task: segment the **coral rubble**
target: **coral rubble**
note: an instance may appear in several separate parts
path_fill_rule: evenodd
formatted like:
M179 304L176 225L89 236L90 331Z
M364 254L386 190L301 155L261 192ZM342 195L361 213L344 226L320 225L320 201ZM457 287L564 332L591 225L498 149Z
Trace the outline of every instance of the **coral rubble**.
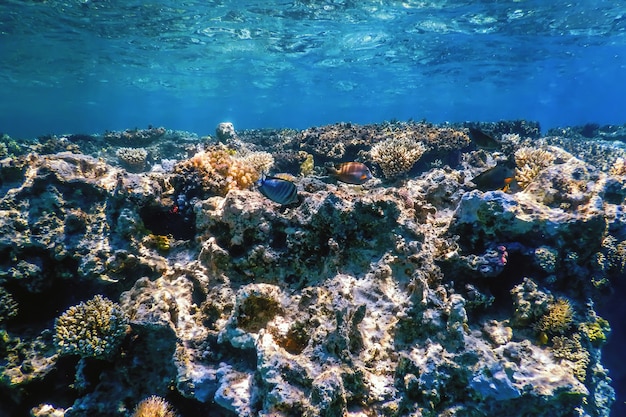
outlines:
M25 144L29 154L4 145L0 169L0 386L0 415L75 416L213 415L222 416L453 416L608 416L615 396L601 353L612 328L594 309L626 266L625 189L622 170L594 166L585 155L562 149L555 138L539 138L535 124L518 122L476 126L497 137L502 149L482 149L471 142L466 127L396 122L361 126L345 123L294 131L234 131L233 125L219 125L216 139L179 134L157 128L107 133L100 139L109 143L103 152L71 135L61 142L77 145L54 153L36 152L36 144ZM355 160L376 165L393 183L373 179L360 186L330 181L315 164ZM519 186L506 191L477 191L470 178L505 158L516 159ZM298 202L284 207L265 198L253 185L262 174L290 173L298 190Z

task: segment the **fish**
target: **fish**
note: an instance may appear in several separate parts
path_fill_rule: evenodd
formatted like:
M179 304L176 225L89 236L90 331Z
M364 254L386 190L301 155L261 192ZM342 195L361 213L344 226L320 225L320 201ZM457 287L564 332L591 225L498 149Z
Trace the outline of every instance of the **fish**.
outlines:
M506 192L509 190L512 183L515 179L515 164L510 161L505 161L503 162L499 162L496 166L486 170L472 179L472 181L480 191L500 190Z
M327 173L338 180L350 184L361 185L373 178L372 174L368 167L364 164L359 162L347 162L339 164L338 167L326 166Z
M471 140L480 148L488 150L495 150L501 148L501 143L492 137L481 130L477 128L470 127L469 130Z
M256 182L259 192L267 198L281 205L288 205L298 201L297 187L293 182L285 179L271 176L264 176Z

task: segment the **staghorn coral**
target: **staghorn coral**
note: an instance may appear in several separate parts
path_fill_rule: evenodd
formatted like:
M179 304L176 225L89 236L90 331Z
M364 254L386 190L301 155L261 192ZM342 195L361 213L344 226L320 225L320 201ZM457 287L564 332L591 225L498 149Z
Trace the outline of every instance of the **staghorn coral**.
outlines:
M397 177L407 173L426 151L426 147L422 142L418 142L402 136L400 137L393 137L388 139L373 146L370 152L373 161L378 164L381 168L385 177L389 179Z
M522 189L526 188L538 175L541 171L551 165L555 161L555 156L547 150L528 147L521 147L514 154L517 167L516 170L516 178L517 182Z
M549 305L547 311L539 320L537 324L537 329L542 332L545 332L549 334L563 334L571 327L574 313L570 302L566 299L561 298Z
M172 406L164 399L155 395L153 395L141 401L136 407L131 417L176 417L176 414Z
M91 357L109 359L116 353L128 329L128 318L119 305L100 295L96 295L93 299L71 307L55 320L55 329L54 342L59 352L63 354L76 354L82 357Z

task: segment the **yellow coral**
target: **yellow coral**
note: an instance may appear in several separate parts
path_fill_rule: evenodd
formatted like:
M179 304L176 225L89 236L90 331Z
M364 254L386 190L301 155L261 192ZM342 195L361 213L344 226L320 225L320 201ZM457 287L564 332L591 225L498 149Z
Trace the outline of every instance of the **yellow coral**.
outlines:
M610 333L611 329L608 321L600 317L596 317L595 321L588 322L579 324L579 328L580 332L593 344L597 346L601 345L606 342L607 336Z
M172 406L164 399L156 395L152 395L139 403L135 409L132 417L176 417L176 414Z
M521 147L515 153L515 161L517 166L516 171L516 178L518 185L522 188L526 188L538 175L541 171L552 164L555 160L555 156L546 150L529 147Z
M551 334L564 334L570 327L573 320L573 310L569 301L565 299L558 299L556 302L548 306L548 311L540 319L538 323L538 331L545 332Z
M577 332L570 338L563 336L554 336L553 341L552 352L556 358L564 359L573 362L574 366L573 372L575 377L582 382L584 382L586 378L586 370L589 364L589 352L582 347L581 341L581 337Z
M300 175L304 176L305 177L309 175L313 172L314 168L314 159L313 155L303 151L300 151L299 154L300 157L304 157L304 161L301 163L300 168Z

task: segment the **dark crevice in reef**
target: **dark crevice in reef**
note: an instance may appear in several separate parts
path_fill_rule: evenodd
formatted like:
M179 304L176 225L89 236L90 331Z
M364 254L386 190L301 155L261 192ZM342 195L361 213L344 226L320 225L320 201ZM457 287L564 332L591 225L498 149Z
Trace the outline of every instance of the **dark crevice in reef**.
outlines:
M32 332L38 332L49 327L55 318L69 307L90 298L96 293L104 293L101 289L96 290L93 284L77 281L70 282L66 280L52 279L50 285L44 292L32 292L15 282L9 282L4 285L5 289L10 293L18 306L18 312L16 317L7 322L7 331L18 333L23 331Z
M156 235L171 235L174 239L181 240L189 240L194 238L196 233L195 224L195 217L193 212L182 214L171 209L160 206L145 206L140 209L139 214L146 228L152 233Z
M175 408L179 415L184 416L200 416L223 417L237 417L236 413L229 411L213 402L209 402L203 403L196 400L187 398L183 396L175 390L174 390L164 398Z
M72 356L62 356L57 360L55 368L42 379L31 383L24 387L20 392L19 404L16 404L15 399L11 397L4 390L0 390L0 415L8 417L18 417L29 416L32 408L44 403L53 404L57 407L66 408L70 407L79 396L77 391L66 389L74 383L75 371L78 357Z

